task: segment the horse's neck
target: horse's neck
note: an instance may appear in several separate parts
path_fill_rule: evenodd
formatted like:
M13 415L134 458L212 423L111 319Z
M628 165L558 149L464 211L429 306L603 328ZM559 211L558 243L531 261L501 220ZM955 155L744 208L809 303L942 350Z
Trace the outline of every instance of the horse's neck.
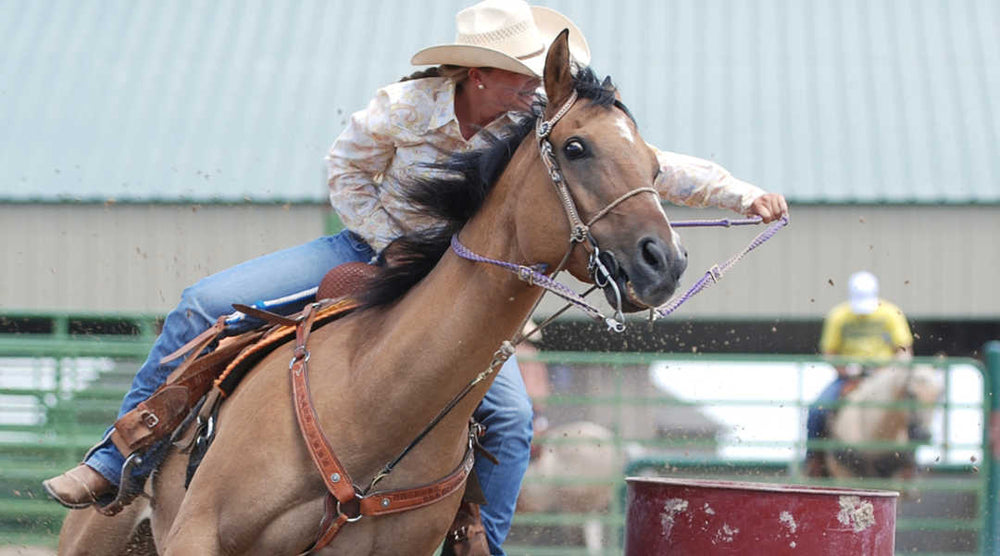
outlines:
M855 434L860 436L856 440L865 440L869 437L894 437L900 428L905 426L907 419L906 410L892 407L867 407L847 406L841 410L843 418L854 423ZM889 367L876 371L868 377L853 391L846 397L853 402L889 403L902 399L906 391L907 372L905 368Z
M512 338L542 292L518 280L516 275L492 265L472 262L459 257L449 250L427 277L379 317L379 327L367 342L358 367L383 375L375 380L395 381L400 387L396 396L411 397L426 406L442 407L467 383L487 368L503 341ZM475 251L501 260L517 260L517 248L508 226L494 218L471 222L462 232L462 240ZM400 385L401 373L405 373L405 381ZM506 227L506 233L498 232Z
M907 377L907 373L905 369L893 366L877 370L861 382L856 391L856 399L866 401L887 402L899 399L905 391Z
M469 261L448 250L428 276L417 285L384 315L380 343L383 350L373 350L368 356L371 364L379 366L379 351L405 352L434 354L409 363L413 365L411 374L427 378L438 387L470 380L485 369L502 343L514 335L542 293L542 289L522 283L513 273L490 264ZM497 260L525 263L516 239L515 210L519 191L511 184L522 184L531 165L522 158L509 166L482 207L460 232L461 239L472 251ZM444 389L453 393L455 387Z
M512 337L540 294L540 290L522 283L511 273L483 263L473 263L460 258L448 251L433 271L386 315L384 342L397 350L403 346L416 350L437 352L431 367L462 361L465 366L471 361L487 359L498 349L503 341ZM469 373L473 376L482 369Z

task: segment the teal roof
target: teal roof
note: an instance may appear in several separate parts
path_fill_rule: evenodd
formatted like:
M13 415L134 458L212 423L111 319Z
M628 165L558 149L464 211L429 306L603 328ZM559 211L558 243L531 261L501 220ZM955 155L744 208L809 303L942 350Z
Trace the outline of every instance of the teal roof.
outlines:
M363 107L376 88L411 71L407 59L420 47L452 40L454 12L472 1L348 0L249 1L5 0L0 11L0 200L324 202L326 173L321 159L351 112ZM799 202L1000 203L1000 4L986 0L831 1L825 0L618 0L540 1L569 15L588 36L597 72L614 75L647 140L659 147L715 160L739 176Z

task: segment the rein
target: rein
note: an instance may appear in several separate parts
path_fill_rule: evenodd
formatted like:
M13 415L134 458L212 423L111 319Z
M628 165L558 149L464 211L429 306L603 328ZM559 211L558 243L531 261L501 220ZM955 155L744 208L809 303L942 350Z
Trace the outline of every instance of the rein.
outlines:
M516 274L520 280L543 288L568 302L567 307L576 306L596 321L605 323L610 331L623 332L625 328L624 319L620 317L621 309L617 307L615 317L604 316L599 309L584 298L601 284L580 295L554 279L555 271L551 276L544 274L544 265L519 265L478 255L461 243L456 234L451 241L451 248L459 256L467 260L491 264ZM747 254L767 241L788 224L790 219L786 216L772 223L749 243L745 248L723 263L714 265L692 286L683 295L660 307L650 309L650 320L667 316L675 311L684 303L705 289L719 282L725 273L729 270ZM762 220L758 217L744 219L694 220L671 223L671 227L725 227L760 224ZM605 270L605 282L614 288L617 295L617 285L610 278L610 274Z

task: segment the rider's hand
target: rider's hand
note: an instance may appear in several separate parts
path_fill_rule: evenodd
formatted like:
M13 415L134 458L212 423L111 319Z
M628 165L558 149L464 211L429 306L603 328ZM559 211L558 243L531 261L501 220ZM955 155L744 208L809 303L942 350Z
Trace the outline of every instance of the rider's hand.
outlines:
M747 216L760 216L765 224L778 219L782 216L788 214L788 205L783 195L775 193L766 193L752 202L747 212Z

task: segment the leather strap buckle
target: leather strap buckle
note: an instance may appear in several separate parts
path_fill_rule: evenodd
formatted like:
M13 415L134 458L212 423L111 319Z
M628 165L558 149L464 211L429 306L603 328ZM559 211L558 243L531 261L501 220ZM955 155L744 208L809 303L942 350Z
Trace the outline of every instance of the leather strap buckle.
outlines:
M156 414L151 412L147 410L143 410L140 414L140 418L147 428L152 429L156 427L159 424L160 420Z

